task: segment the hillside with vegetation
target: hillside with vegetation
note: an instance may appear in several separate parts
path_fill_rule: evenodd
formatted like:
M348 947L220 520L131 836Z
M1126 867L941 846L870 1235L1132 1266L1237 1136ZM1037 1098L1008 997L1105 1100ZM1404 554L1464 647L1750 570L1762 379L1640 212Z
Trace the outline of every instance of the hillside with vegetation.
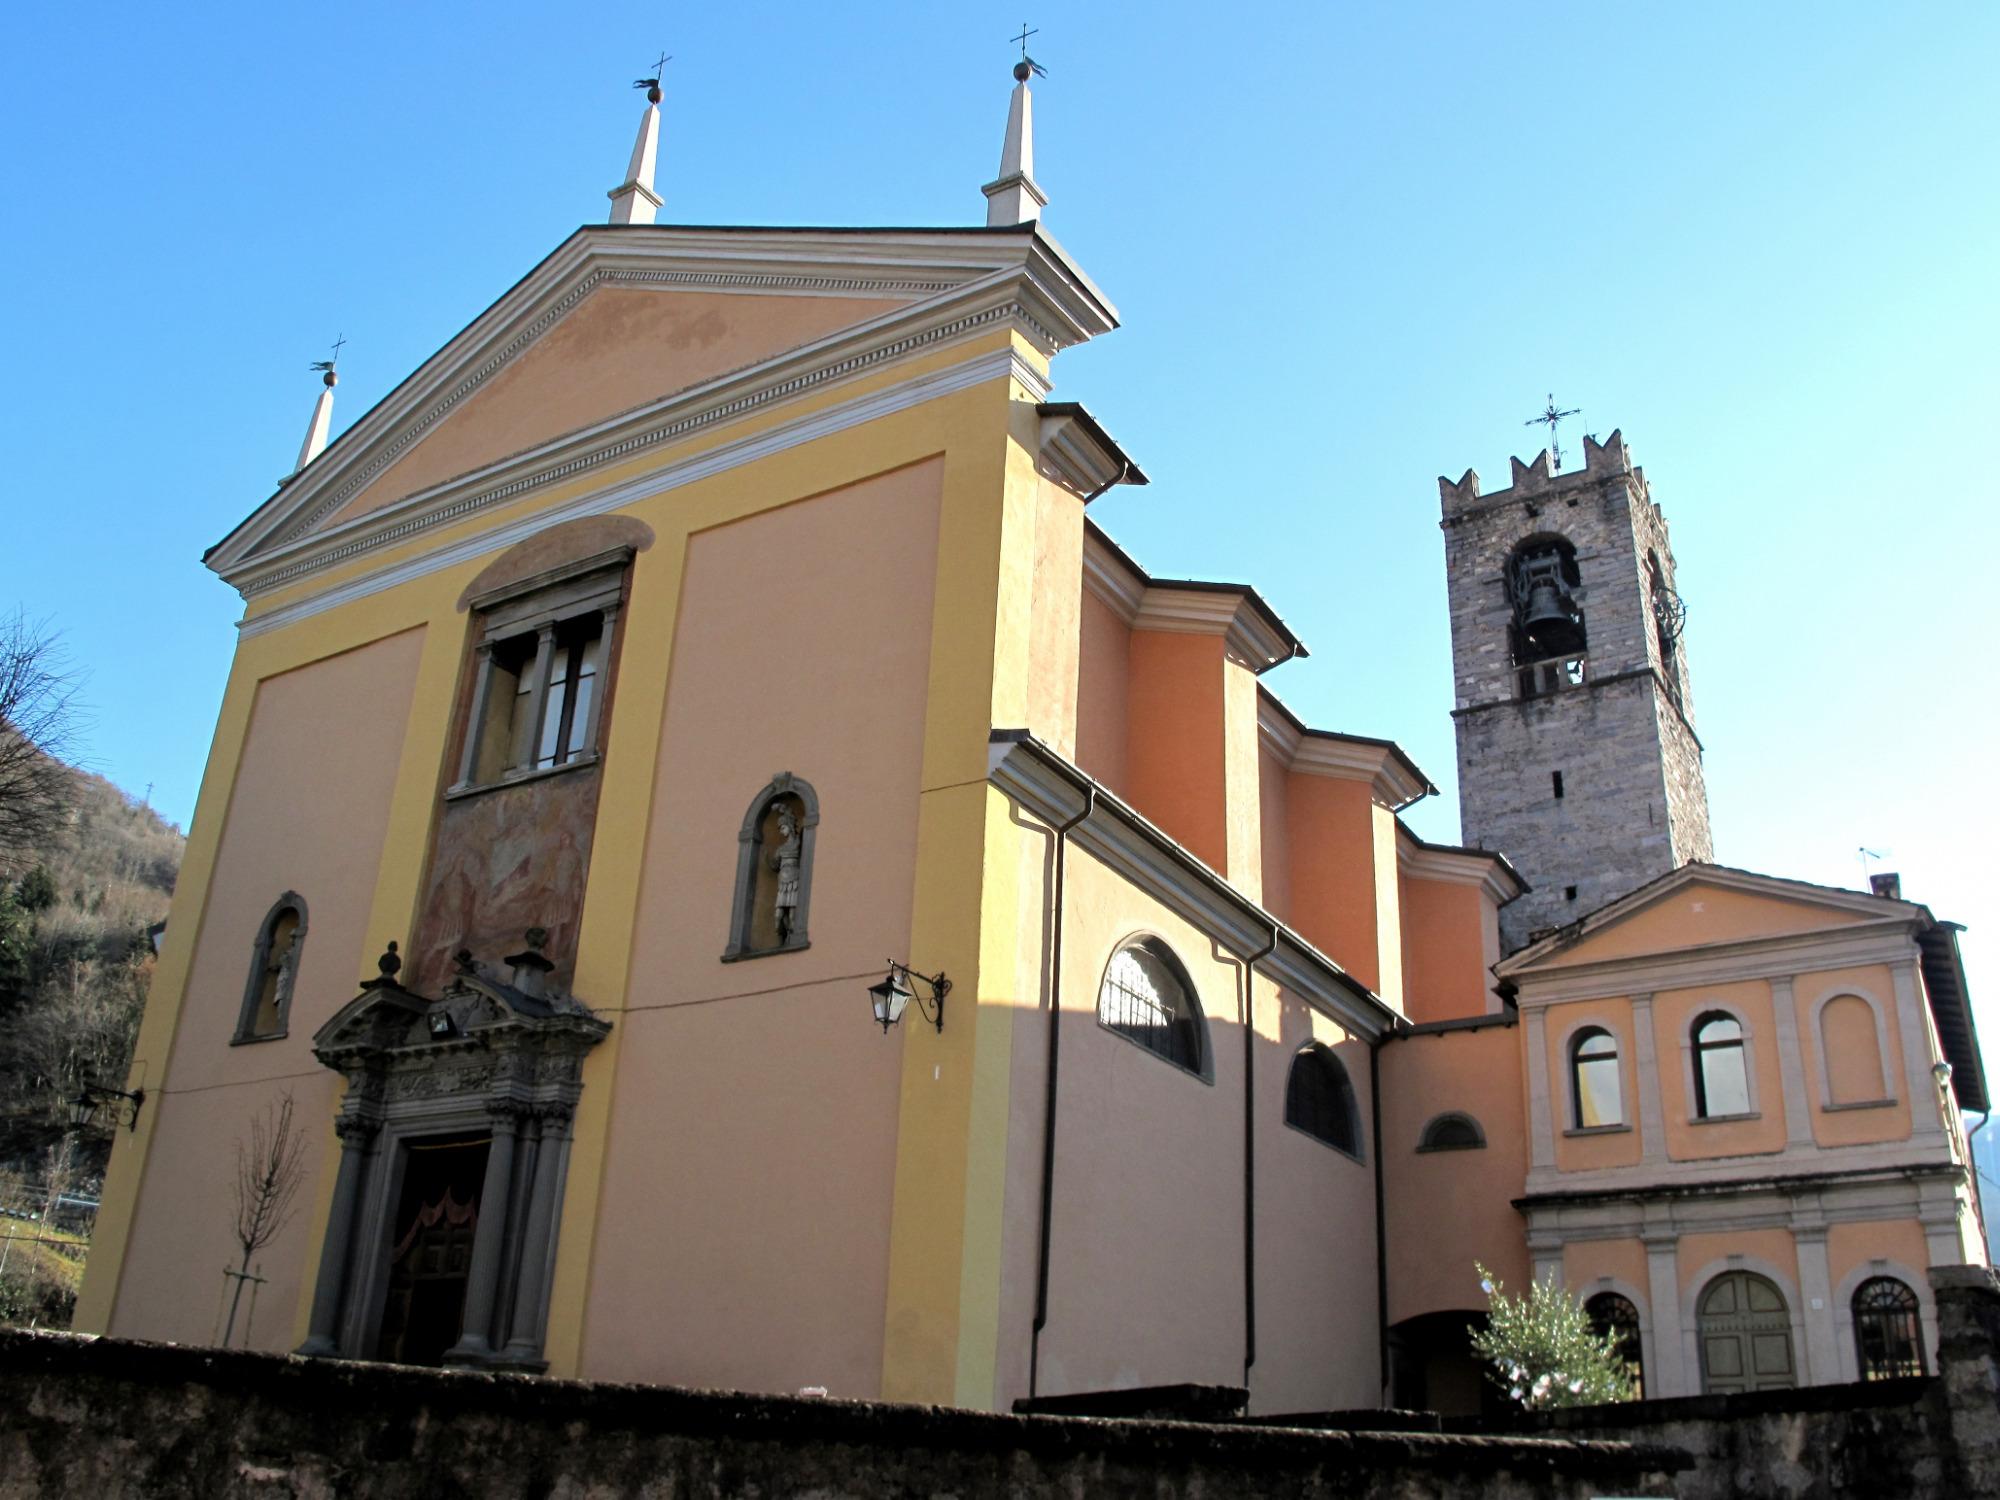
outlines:
M71 1102L88 1082L123 1088L155 962L149 930L164 921L186 841L182 831L99 776L71 769L60 792L60 812L30 837L0 849L0 1236L0 1321L66 1324L114 1131L122 1125L126 1106L115 1100L83 1129L71 1129Z

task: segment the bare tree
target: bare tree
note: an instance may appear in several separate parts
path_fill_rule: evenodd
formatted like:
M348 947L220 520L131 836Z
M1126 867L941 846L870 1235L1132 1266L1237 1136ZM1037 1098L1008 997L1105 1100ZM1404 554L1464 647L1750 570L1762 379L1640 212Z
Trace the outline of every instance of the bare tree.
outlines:
M228 1346L245 1284L252 1279L251 1258L278 1236L295 1211L297 1194L304 1175L305 1137L294 1128L294 1099L289 1090L251 1119L248 1141L238 1143L234 1185L236 1237L242 1251L241 1265L233 1272L234 1290L222 1343Z
M32 862L33 853L59 829L67 812L73 777L64 760L73 751L80 718L77 673L70 668L56 634L44 622L32 621L20 610L0 621L0 871L14 871Z

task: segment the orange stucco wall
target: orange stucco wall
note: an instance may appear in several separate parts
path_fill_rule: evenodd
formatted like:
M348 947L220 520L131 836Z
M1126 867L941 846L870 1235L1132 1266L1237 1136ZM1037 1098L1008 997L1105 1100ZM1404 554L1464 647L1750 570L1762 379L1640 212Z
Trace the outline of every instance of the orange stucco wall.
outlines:
M1301 934L1370 988L1379 988L1384 971L1379 950L1375 808L1366 782L1295 772L1290 775L1287 797L1290 814L1290 892L1294 924ZM1393 846L1386 878L1395 879Z
M1544 1033L1557 1167L1564 1172L1634 1165L1641 1157L1638 1082L1630 1001L1614 998L1550 1006L1546 1012ZM1618 1131L1574 1133L1567 1043L1577 1027L1587 1024L1601 1025L1618 1040L1623 1129Z
M1091 857L1071 848L1067 881L1048 1325L1041 1336L1039 1394L1182 1381L1242 1384L1245 1378L1245 1061L1241 962ZM1255 1144L1257 1356L1248 1373L1253 1408L1263 1411L1376 1404L1373 1169L1283 1124L1290 1058L1314 1037L1336 1048L1354 1085L1365 1135L1370 1107L1366 1048L1261 979L1257 983L1251 1093ZM1034 1315L1048 1040L1046 1011L1014 1026L997 1392L1000 1405L1026 1393ZM1206 1079L1178 1069L1097 1023L1096 1000L1104 969L1119 943L1138 934L1156 935L1182 960L1206 1013L1209 1058ZM1019 865L1024 912L1042 908L1051 873L1051 840L1024 837ZM1016 956L1046 1006L1041 924L1023 923ZM1370 1351L1359 1360L1328 1359L1332 1347Z
M334 524L372 511L463 473L878 315L900 304L890 300L661 291L600 287L402 453L390 466L343 507Z
M1086 589L1081 597L1076 757L1080 769L1129 798L1128 768L1128 699L1132 632L1107 603Z
M109 1332L121 1336L203 1343L217 1338L223 1267L241 1259L232 1237L231 1163L253 1117L289 1091L308 1143L308 1170L333 1158L322 1150L339 1080L311 1057L310 1038L374 970L369 960L393 934L365 930L424 632L417 629L266 680L259 685L192 961L174 1045L161 1077L145 1080L148 1111L156 1111L153 1163L207 1161L207 1170L151 1171L144 1177ZM296 890L308 905L308 925L285 1038L232 1047L257 932L272 904L287 890ZM267 1281L259 1290L251 1347L289 1349L306 1257L309 1214L299 1213L255 1263ZM310 1204L319 1183L302 1182L299 1201Z
M1403 876L1400 880L1401 937L1405 1012L1413 1022L1421 1023L1481 1015L1492 1009L1492 984L1484 932L1489 906L1479 887Z
M1894 979L1886 965L1872 965L1800 975L1794 986L1803 1064L1813 1108L1812 1123L1815 1141L1823 1147L1909 1139L1912 1123L1900 1029L1896 1023ZM1865 996L1879 1005L1882 1022L1882 1071L1873 1094L1862 1092L1866 1059L1851 1054L1843 1060L1828 1056L1837 1077L1844 1072L1856 1098L1888 1098L1894 1102L1872 1108L1827 1110L1830 1100L1821 1082L1821 1056L1826 1044L1820 1024L1820 1000L1837 995Z
M936 1043L927 1029L909 1024L888 1037L869 1024L864 989L887 955L908 952L942 464L934 460L697 535L688 546L628 994L607 1012L622 1032L601 1203L618 1230L597 1237L582 1348L582 1375L784 1391L817 1384L842 1397L880 1393L899 1091L905 1050ZM807 950L724 965L741 820L753 795L781 769L813 785L820 801ZM887 577L895 588L856 587L856 581Z
M1228 870L1229 840L1226 790L1230 776L1226 743L1226 691L1224 642L1217 636L1139 630L1132 635L1129 653L1127 772L1130 802L1142 813L1216 871Z
M1822 906L1735 891L1695 880L1546 961L1544 967L1551 968L1753 938L1814 931L1859 922L1860 916Z
M1296 925L1291 884L1291 814L1289 796L1290 773L1274 754L1261 748L1258 759L1258 807L1261 820L1259 858L1264 906L1283 921Z
M1527 1170L1526 1096L1518 1060L1519 1027L1495 1026L1406 1037L1384 1047L1381 1054L1386 1216L1391 1253L1388 1282L1390 1323L1441 1310L1481 1311L1486 1305L1472 1264L1479 1261L1513 1288L1525 1287L1530 1276L1524 1221L1510 1201L1521 1193ZM1418 1152L1424 1126L1437 1115L1453 1111L1467 1113L1480 1124L1488 1143L1484 1149Z
M1698 1313L1700 1296L1712 1279L1728 1269L1742 1269L1765 1275L1763 1268L1750 1262L1760 1260L1780 1274L1779 1288L1794 1314L1802 1312L1797 1302L1799 1282L1796 1249L1791 1232L1780 1227L1682 1235L1677 1245L1677 1268L1681 1283L1681 1302L1690 1320ZM1726 1262L1732 1255L1746 1258L1740 1267L1726 1263L1717 1269L1715 1262ZM1803 1371L1804 1348L1794 1349ZM1698 1372L1690 1372L1692 1378L1698 1379Z
M1786 1136L1779 1050L1774 1030L1770 986L1761 980L1655 993L1652 1016L1667 1155L1675 1160L1775 1152L1784 1149ZM1756 1119L1695 1121L1695 1103L1690 1066L1692 1026L1700 1015L1719 1008L1741 1016L1749 1027L1750 1060L1754 1067Z

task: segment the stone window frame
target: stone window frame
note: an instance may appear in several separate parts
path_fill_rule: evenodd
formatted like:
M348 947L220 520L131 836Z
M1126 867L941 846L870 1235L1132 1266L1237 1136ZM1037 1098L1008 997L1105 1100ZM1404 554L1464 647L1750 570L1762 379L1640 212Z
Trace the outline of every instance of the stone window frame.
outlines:
M1366 1164L1366 1134L1351 1074L1334 1047L1316 1039L1306 1043L1295 1052L1287 1072L1285 1098L1285 1126L1359 1164ZM1293 1089L1308 1056L1314 1058L1316 1068L1330 1064L1339 1085L1339 1092L1352 1142L1352 1146L1309 1129L1292 1117Z
M1093 1001L1093 1012L1099 1028L1153 1058L1208 1085L1214 1085L1214 1051L1205 1008L1192 977L1169 943L1156 933L1146 931L1130 934L1113 945L1100 976ZM1198 1051L1198 1065L1193 1068L1104 1019L1104 997L1112 966L1124 952L1141 949L1162 962L1181 989L1193 1015L1193 1030Z
M1485 1149L1488 1144L1486 1135L1477 1118L1464 1111L1452 1110L1437 1114L1427 1121L1420 1132L1419 1143L1415 1149L1418 1153L1443 1152ZM1437 1143L1431 1140L1435 1131L1450 1122L1461 1122L1470 1127L1476 1139L1469 1143Z
M790 772L777 773L750 801L738 832L738 860L734 882L728 942L720 961L728 963L804 950L809 947L809 915L817 828L821 817L819 797L811 783ZM796 798L801 805L799 878L800 888L791 931L778 947L751 948L750 937L755 915L751 905L757 888L757 862L764 819L773 802L787 796Z
M1859 986L1844 982L1829 988L1809 1005L1808 1013L1819 1079L1819 1108L1825 1112L1891 1107L1899 1102L1895 1089L1889 1042L1886 1007L1874 994ZM1882 1093L1874 1099L1834 1102L1829 1056L1823 1022L1825 1008L1834 1001L1845 997L1857 998L1869 1006L1874 1019L1879 1077Z
M1592 1136L1632 1131L1633 1126L1629 1104L1625 1063L1629 1054L1628 1042L1612 1019L1598 1014L1591 1014L1574 1019L1559 1034L1559 1053L1564 1081L1564 1137ZM1617 1123L1588 1126L1580 1124L1581 1114L1575 1051L1586 1031L1603 1031L1610 1036L1617 1047L1620 1119ZM1634 1082L1636 1078L1637 1059L1633 1057Z
M1762 1118L1756 1061L1754 1030L1742 1006L1730 1002L1704 999L1681 1030L1679 1044L1684 1095L1687 1103L1687 1122L1691 1125L1705 1125L1753 1120ZM1700 1024L1717 1016L1725 1016L1735 1022L1739 1028L1746 1084L1747 1111L1704 1115L1696 1108L1699 1095L1696 1083L1694 1033Z
M1928 1276L1893 1257L1873 1257L1854 1264L1832 1291L1831 1307L1836 1319L1840 1380L1851 1383L1861 1380L1859 1355L1852 1312L1852 1300L1862 1283L1881 1277L1893 1278L1902 1282L1917 1295L1920 1341L1928 1374L1936 1375L1939 1364L1937 1353L1939 1337L1936 1312Z
M298 970L309 925L309 912L303 896L288 888L269 909L259 924L237 1026L231 1040L232 1046L282 1040L289 1034L289 1011L295 996ZM281 971L278 984L276 1025L269 1032L254 1029L262 997L263 981L269 959L272 938L279 919L289 911L299 918L288 957L289 966Z
M621 545L492 589L466 602L476 629L474 679L462 726L456 778L444 795L455 798L596 765L601 758L605 710L610 694L616 632L633 548ZM530 726L540 725L559 626L592 615L600 616L598 682L592 696L583 749L557 765L535 767L532 752L527 766L506 766L496 778L478 779L476 773L497 674L493 659L494 648L531 634L536 637L528 711Z

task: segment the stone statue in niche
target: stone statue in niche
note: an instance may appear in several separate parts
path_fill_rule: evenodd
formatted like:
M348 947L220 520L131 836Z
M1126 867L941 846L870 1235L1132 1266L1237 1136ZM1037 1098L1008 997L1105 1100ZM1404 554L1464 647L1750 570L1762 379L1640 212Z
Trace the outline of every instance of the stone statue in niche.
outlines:
M789 806L781 801L777 806L777 846L767 857L770 867L776 872L777 880L774 898L774 920L779 942L784 943L790 940L799 901L801 881L800 870L802 839L798 820Z

